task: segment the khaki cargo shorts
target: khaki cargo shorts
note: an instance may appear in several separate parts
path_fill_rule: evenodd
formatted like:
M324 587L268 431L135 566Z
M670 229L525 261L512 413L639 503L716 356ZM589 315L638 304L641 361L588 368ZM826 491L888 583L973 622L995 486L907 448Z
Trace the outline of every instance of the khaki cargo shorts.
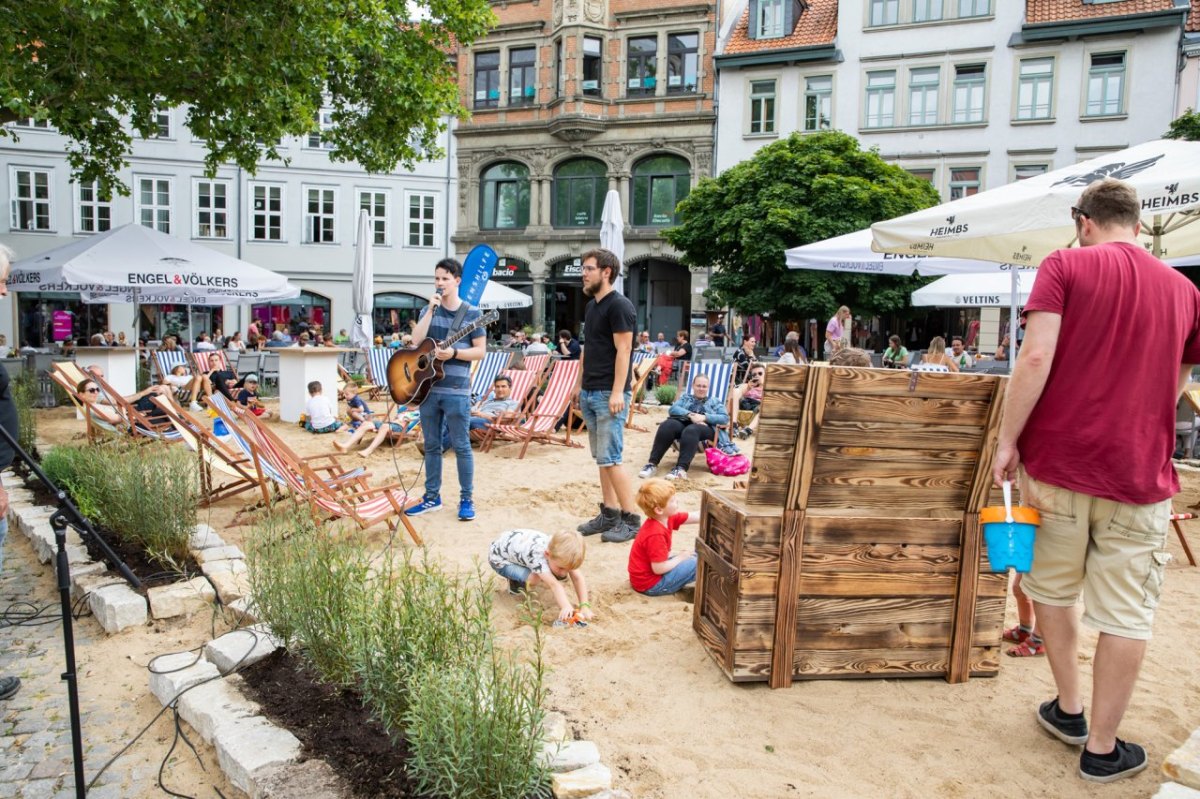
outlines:
M1040 482L1022 472L1022 496L1024 503L1040 511L1040 524L1035 541L1032 571L1022 578L1021 589L1035 601L1054 606L1073 607L1082 592L1085 608L1082 620L1096 630L1126 638L1142 640L1150 639L1153 619L1163 585L1165 567L1171 556L1165 551L1170 513L1170 499L1147 505L1131 505L1092 496Z

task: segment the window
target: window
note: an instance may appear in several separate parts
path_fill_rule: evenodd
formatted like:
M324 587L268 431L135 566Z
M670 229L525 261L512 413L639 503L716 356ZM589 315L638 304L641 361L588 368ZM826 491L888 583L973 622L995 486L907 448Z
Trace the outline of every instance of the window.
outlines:
M957 123L981 122L984 118L985 65L981 64L955 66L954 97L952 122Z
M628 39L627 76L626 87L628 96L651 95L655 94L657 61L657 37L636 37Z
M869 72L867 76L867 107L865 124L866 128L891 127L895 125L895 71L883 71L881 72Z
M776 97L775 93L776 81L772 80L759 80L751 82L750 103L750 115L749 134L773 134L775 130L775 111Z
M211 238L224 239L229 237L228 222L228 212L229 184L225 181L200 180L195 182L195 196L194 207L195 211L193 235L198 238Z
M668 226L676 223L675 208L687 195L690 189L690 168L688 162L682 158L670 155L659 155L642 160L635 165L633 172L633 213L631 223L636 226Z
M784 0L758 0L758 17L756 21L756 38L761 39L778 38L785 35L784 24Z
M336 217L336 189L330 188L307 187L305 191L306 205L304 223L304 243L335 243Z
M980 169L976 167L951 169L950 190L950 199L955 200L978 193L980 188Z
M827 130L831 128L832 106L832 76L816 76L806 78L804 131L812 131Z
M899 0L870 0L868 24L870 27L899 24Z
M504 229L524 228L529 224L530 204L530 188L528 168L518 163L506 162L489 167L482 175L481 228Z
M50 189L52 173L48 170L13 168L10 172L11 210L10 228L14 231L50 231L52 218Z
M556 39L554 43L555 49L555 59L554 63L555 75L555 98L559 98L563 96L563 90L565 75L565 63L563 59L563 43L562 39Z
M1019 79L1016 116L1017 120L1050 119L1052 112L1053 76L1054 58L1022 59L1019 66Z
M1125 52L1092 54L1091 65L1088 74L1086 116L1114 115L1123 113L1123 94L1125 78Z
M13 126L32 129L47 130L52 129L48 120L37 120L33 118L23 118L13 122Z
M943 4L944 0L913 0L913 22L922 22L937 21L943 19Z
M909 117L908 124L912 126L933 125L938 124L938 102L940 71L939 67L911 69L909 84Z
M931 168L906 168L906 170L909 174L927 181L930 183L934 183L935 179L935 169Z
M602 60L603 40L597 37L585 36L583 51L583 76L582 91L584 95L598 97L602 96Z
M282 231L283 211L283 187L279 185L251 184L251 200L250 239L258 241L283 241Z
M991 0L957 0L957 16L960 18L982 16L986 16L991 13L990 6Z
M367 211L369 224L372 232L372 245L377 246L385 246L389 244L388 218L389 193L385 191L373 190L358 190L358 209Z
M407 244L411 247L435 247L435 212L436 194L410 193L408 197L407 208L407 225L408 229Z
M694 93L697 89L698 53L699 35L696 33L668 34L668 93Z
M514 48L509 51L509 63L510 83L508 104L512 106L531 105L536 103L536 49L532 47L526 48Z
M150 178L138 178L136 214L139 224L166 233L171 233L171 181L167 178Z
M155 109L152 115L152 119L154 131L149 138L164 139L168 139L172 138L171 125L171 117L169 109Z
M475 59L475 75L474 108L498 108L500 96L500 55L498 51L491 52L477 53Z
M334 145L327 138L323 138L322 134L327 131L331 130L333 126L332 111L323 109L319 112L318 131L309 134L307 140L307 147L315 149L319 149L332 150Z
M1014 177L1016 181L1019 181L1045 174L1048 170L1048 164L1024 164L1014 166Z
M78 194L78 219L77 232L82 233L95 233L107 231L111 228L111 203L100 200L98 183L94 181L87 184L77 184Z
M600 224L607 187L606 168L603 163L590 159L576 159L565 162L554 171L553 226L558 227L594 227Z

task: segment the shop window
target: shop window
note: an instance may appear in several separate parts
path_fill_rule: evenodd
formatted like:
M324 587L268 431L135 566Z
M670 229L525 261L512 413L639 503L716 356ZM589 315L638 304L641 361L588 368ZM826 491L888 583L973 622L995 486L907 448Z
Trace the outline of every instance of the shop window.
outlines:
M275 330L285 331L290 335L298 335L305 326L322 325L328 333L331 308L331 302L328 298L310 291L302 290L300 296L294 299L272 303L252 305L251 312L253 320L259 324L260 331L269 338Z
M481 210L480 227L494 229L517 229L526 227L529 223L530 205L530 188L528 168L522 164L506 162L493 165L483 172L481 183Z
M559 166L554 173L554 218L553 223L555 227L594 227L600 224L607 187L606 167L603 163L589 159L574 159Z
M690 167L686 159L671 155L659 155L644 159L635 165L633 172L632 224L636 226L668 226L676 223L676 205L685 198L690 190Z
M52 227L52 215L51 194L52 172L48 170L17 168L10 168L10 194L11 210L10 229L16 231L50 231Z
M372 318L375 332L380 335L390 335L394 333L406 333L409 329L409 323L417 320L422 309L428 305L428 299L411 294L400 292L388 292L374 295Z

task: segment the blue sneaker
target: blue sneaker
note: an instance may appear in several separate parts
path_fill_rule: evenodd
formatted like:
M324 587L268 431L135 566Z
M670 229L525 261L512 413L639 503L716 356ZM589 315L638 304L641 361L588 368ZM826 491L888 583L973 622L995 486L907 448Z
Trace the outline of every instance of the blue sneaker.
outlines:
M441 510L442 504L440 497L424 497L421 502L407 509L404 513L408 516L416 516L435 511Z
M461 521L470 521L474 519L476 515L472 499L462 499L459 504L458 519Z

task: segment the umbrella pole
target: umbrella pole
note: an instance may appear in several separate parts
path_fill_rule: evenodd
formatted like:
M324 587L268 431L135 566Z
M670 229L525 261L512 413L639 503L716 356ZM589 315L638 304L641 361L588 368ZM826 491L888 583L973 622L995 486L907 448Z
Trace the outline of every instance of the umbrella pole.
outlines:
M1011 374L1015 365L1017 337L1017 315L1019 304L1020 276L1018 267L1012 263L1011 268L1010 303L1010 321L1009 325L1010 337L1010 344L1007 353L1009 361L1009 373Z
M1152 255L1157 258L1162 258L1162 243L1161 241L1163 229L1161 215L1155 215L1153 218L1152 233Z

